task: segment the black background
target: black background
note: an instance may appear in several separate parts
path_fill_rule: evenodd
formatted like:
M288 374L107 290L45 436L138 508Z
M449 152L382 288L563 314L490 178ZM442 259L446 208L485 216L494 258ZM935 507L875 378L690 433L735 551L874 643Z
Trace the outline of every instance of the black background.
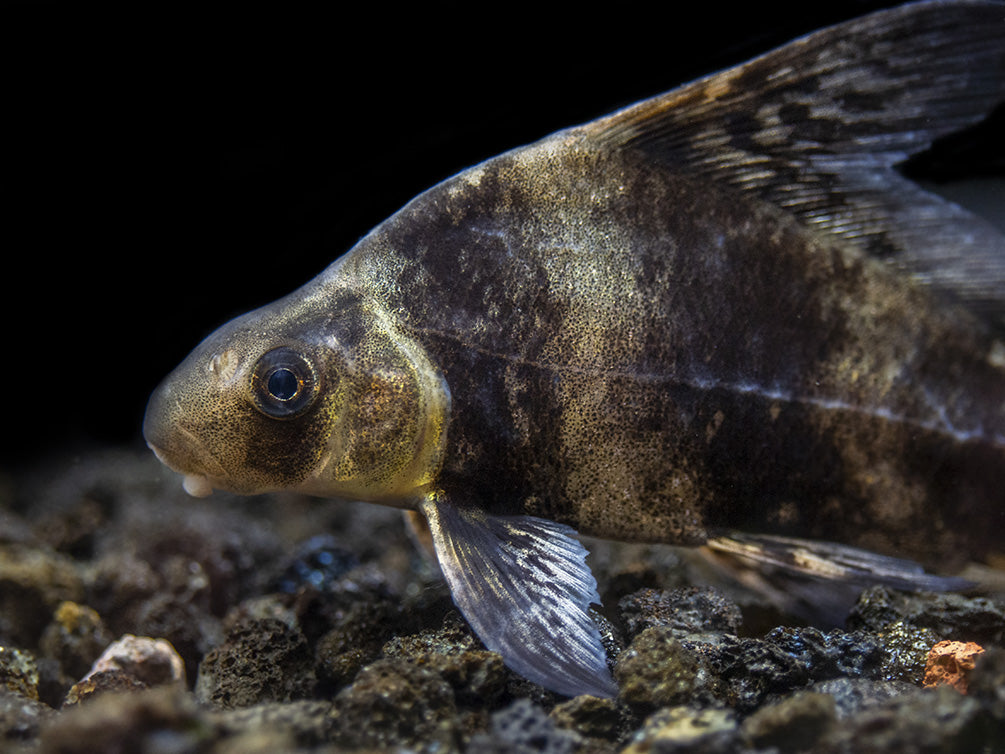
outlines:
M146 397L156 384L198 341L226 319L282 296L318 273L367 231L423 189L469 165L753 56L795 36L891 3L798 4L762 2L736 9L715 3L654 16L640 6L605 4L592 13L577 3L549 15L508 5L482 5L437 15L380 5L336 14L273 6L113 10L55 3L7 4L0 17L3 52L3 275L5 354L0 366L3 449L0 467L13 469L54 452L94 443L141 443L139 429ZM976 147L978 165L987 164L986 145Z

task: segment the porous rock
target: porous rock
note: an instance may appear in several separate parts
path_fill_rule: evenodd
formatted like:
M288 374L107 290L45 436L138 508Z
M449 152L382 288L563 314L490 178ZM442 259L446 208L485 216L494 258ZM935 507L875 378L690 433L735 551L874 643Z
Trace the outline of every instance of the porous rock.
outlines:
M551 718L561 727L575 731L585 737L614 741L621 737L627 722L623 709L610 699L604 699L582 694L555 706L550 713Z
M317 640L315 652L319 681L335 692L350 683L362 667L380 657L382 646L392 635L398 624L399 608L388 600L372 598L368 600L361 599L351 602L335 618L335 625Z
M830 695L808 691L799 691L775 703L762 707L747 718L742 724L742 733L756 749L774 749L783 754L811 750L824 735L830 731L837 721L835 701Z
M827 632L811 627L778 627L768 632L763 639L804 664L810 680L823 680L840 677L872 677L883 659L883 648L875 637L863 632L847 632L836 629Z
M0 683L9 691L33 700L39 700L38 692L39 676L36 660L32 653L17 648L0 646Z
M425 666L440 674L452 687L459 705L475 704L491 706L504 692L509 672L505 667L499 654L485 650L480 642L455 611L447 615L441 628L435 631L426 631L402 637L395 637L385 644L382 650L383 657L405 659Z
M906 693L912 693L917 690L917 686L901 681L884 681L866 678L836 678L813 683L807 690L829 695L834 700L836 717L840 720L881 705L893 698Z
M216 733L212 725L198 708L190 694L175 685L142 690L127 694L104 694L85 704L75 706L51 718L42 731L39 754L92 754L96 752L165 751L194 752L207 750Z
M686 643L694 653L700 656L708 672L708 686L717 701L744 713L752 712L771 695L785 694L806 684L810 677L806 663L774 643L765 639L745 638L724 635L715 643Z
M240 622L230 630L224 643L207 654L200 665L195 691L199 700L218 708L226 709L250 706L257 703L272 701L291 701L308 697L313 690L315 679L312 654L304 637L298 628L279 618L265 617Z
M52 708L41 702L0 686L0 751L17 751L19 746L27 747L35 741L44 722L55 714Z
M847 624L850 629L860 628L878 633L888 625L900 621L919 627L931 629L940 638L1001 645L1005 636L1005 608L986 597L972 597L950 592L934 594L900 592L882 587L873 587L864 591L848 616Z
M40 642L40 651L47 656L58 660L64 675L74 680L82 678L112 640L100 616L93 608L73 602L67 601L60 604L55 612L52 622L46 627Z
M454 696L450 686L438 673L403 660L383 659L364 667L353 683L337 694L327 725L327 738L337 745L346 748L387 748L399 746L435 748L452 752L459 745Z
M878 677L885 680L906 682L916 686L922 683L929 648L938 641L938 636L931 628L919 627L900 619L885 626L878 631L877 635L882 644L883 656L878 672Z
M997 733L989 726L987 716L977 701L945 686L932 689L920 689L899 696L844 720L822 739L816 750L830 754L886 754L902 752L957 752L997 751L1005 742L1000 729Z
M648 627L663 626L680 635L699 634L710 632L738 634L742 624L742 614L738 605L727 598L719 591L710 587L688 587L670 590L642 589L623 598L618 606L628 637L632 639Z
M940 685L948 685L963 693L967 692L969 677L975 666L977 658L985 652L984 648L973 642L942 641L934 645L928 655L925 671L924 686L929 687Z
M622 754L730 754L739 750L739 728L733 713L727 710L714 708L700 710L685 706L677 706L660 710L646 719L643 727L636 732Z
M78 570L69 558L53 551L16 544L0 546L0 644L29 648L34 648L57 607L64 601L83 601L84 585Z
M507 707L493 714L489 732L473 736L468 749L468 753L501 754L572 754L578 750L583 739L576 733L558 726L541 707L526 699L518 699Z
M614 676L621 690L620 698L628 705L641 711L650 711L660 707L680 705L692 700L704 688L707 677L707 672L699 655L676 639L672 630L663 625L646 629L640 633L622 653L615 667Z
M223 734L231 738L225 747L236 752L243 750L239 746L244 746L251 750L261 749L267 751L264 746L267 741L274 744L277 739L288 741L291 746L313 747L323 743L323 732L326 726L326 721L332 707L332 702L325 700L301 700L287 703L264 703L247 708L218 711L211 716Z
M1005 731L1005 648L997 647L989 647L976 661L974 669L970 677L968 695L980 702L1001 729Z

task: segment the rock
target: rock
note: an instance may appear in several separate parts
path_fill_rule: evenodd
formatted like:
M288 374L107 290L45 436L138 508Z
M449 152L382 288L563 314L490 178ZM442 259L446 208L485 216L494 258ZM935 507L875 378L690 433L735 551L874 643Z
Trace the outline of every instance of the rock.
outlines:
M120 671L129 675L148 686L176 683L184 684L186 679L183 662L171 644L165 640L146 637L138 637L127 634L109 646L94 664L88 676L103 672Z
M473 737L468 748L469 754L572 754L580 749L581 739L575 732L561 728L538 706L526 699L518 699L506 708L493 714L491 720L490 731Z
M102 528L107 525L110 506L107 500L99 500L101 494L84 494L67 501L57 509L49 511L41 516L35 523L33 529L38 538L46 543L55 550L71 555L82 560L90 559L93 555L94 546Z
M383 659L363 668L353 683L336 696L328 723L328 739L338 746L351 749L366 748L421 747L425 750L457 750L459 737L454 696L449 684L437 673L403 660Z
M341 590L340 580L360 563L355 554L343 546L335 537L326 534L312 537L299 545L280 567L279 572L272 581L271 588L284 593L292 594L306 587L322 592L336 592Z
M31 653L21 649L0 646L0 684L9 691L32 700L39 700L38 690L39 676L36 661Z
M17 531L0 531L0 646L6 647L0 686L0 751L17 753L134 750L231 754L369 749L426 752L573 751L577 754L687 752L765 754L805 744L815 752L1005 751L1005 649L990 642L970 673L968 694L918 688L928 651L937 641L996 634L997 595L989 600L872 590L856 606L849 630L821 630L774 622L754 636L748 606L741 626L733 601L746 603L735 585L727 594L711 589L675 589L684 571L667 566L677 550L597 542L591 558L614 625L601 628L610 657L617 657L619 630L631 638L630 651L615 662L624 695L617 700L559 697L509 671L472 636L435 571L415 554L396 511L272 495L249 501L215 493L212 505L187 499L167 472L168 490L143 466L102 470L101 488L65 484L66 497L16 510L25 520ZM176 683L153 689L120 664L94 667L95 651L109 637L128 633L168 639L193 680L202 663L200 691L210 704L202 707ZM52 521L72 521L77 500L101 493L103 525L59 532ZM83 676L70 695L64 666ZM833 702L833 724L814 704ZM337 535L297 546L323 530ZM42 704L24 695L34 687Z
M106 556L97 563L91 592L94 607L103 617L112 635L130 633L167 639L183 659L187 676L192 679L196 676L199 663L205 654L222 642L223 636L219 619L209 611L211 601L204 570L198 565L191 574L184 574L177 559L169 566L163 566L172 575L167 575L125 549Z
M708 673L699 655L679 642L670 628L663 626L644 629L622 653L615 668L614 675L621 690L620 697L625 703L639 711L650 711L661 707L685 704L695 698L704 689Z
M977 660L969 681L968 695L980 702L1001 729L1005 731L1005 649L998 647L989 647Z
M835 700L827 694L805 691L799 691L773 704L760 708L744 721L741 729L744 736L757 749L774 749L783 754L812 750L820 739L834 727L837 721Z
M939 638L931 628L917 627L900 619L883 627L877 634L882 644L884 655L878 671L878 677L885 680L906 682L918 686L922 682L929 649Z
M174 506L158 513L165 520L152 532L130 532L127 528L123 533L137 543L136 556L153 566L161 581L159 592L170 594L217 617L225 615L231 607L251 595L264 593L273 563L283 555L283 549L273 529L265 523L224 506L202 506L187 510ZM155 516L148 516L147 522L136 522L141 526L148 526Z
M643 589L627 596L619 602L618 607L629 638L633 638L647 628L664 625L678 635L700 634L708 632L738 634L742 623L742 615L739 607L718 591L709 587L700 588L689 587L670 590Z
M736 637L724 634L716 643L685 643L690 649L701 657L708 674L707 686L716 700L744 714L751 712L773 695L782 695L804 686L810 679L810 669L804 661L772 642L764 639Z
M5 497L10 498L10 493L5 487L10 481L1 470L0 473L0 545L20 544L25 545L32 545L37 543L37 539L30 526L23 518L12 511L5 509L2 504Z
M601 641L606 653L608 666L611 670L625 647L624 638L614 623L595 607L590 607L589 612L591 619L598 629Z
M199 710L190 694L177 685L142 690L128 694L103 694L84 705L77 705L53 717L42 731L39 754L92 754L96 752L194 752L206 750L217 734L212 724Z
M717 709L696 710L683 705L658 711L647 719L641 729L634 735L622 754L731 754L739 749L739 727L733 714L729 710Z
M265 617L240 621L229 631L223 644L209 652L200 664L195 693L200 701L221 709L246 707L263 702L286 702L309 697L315 684L313 657L306 640L298 628L277 617Z
M224 749L232 752L257 751L269 752L297 747L315 747L322 743L327 720L332 708L332 702L320 700L302 700L283 703L265 703L246 708L220 711L211 716L221 731L227 736L232 736ZM266 743L274 746L281 741L288 742L288 746L268 749ZM219 754L220 747L214 748L214 754Z
M0 546L0 645L35 648L45 628L49 623L55 610L64 601L81 602L84 595L83 582L73 562L65 556L45 549L16 544Z
M574 731L585 737L616 741L621 737L626 721L623 711L613 700L581 695L556 706L550 711L550 716L560 727Z
M985 651L983 647L973 642L942 641L934 645L928 655L923 686L930 687L947 684L963 694L967 692L969 677L975 666L976 660Z
M1001 729L995 731L989 727L987 719L978 702L945 686L932 689L918 689L846 719L823 738L816 750L830 754L888 754L922 752L963 752L998 751L1005 742Z
M1001 645L1005 636L1005 608L986 598L966 596L954 593L925 594L899 592L882 587L873 587L863 592L848 617L847 624L850 629L859 628L878 633L898 620L922 628L930 628L939 638Z
M93 665L88 674L70 688L63 706L72 706L96 695L108 692L132 692L155 686L170 684L185 685L186 676L182 659L167 640L135 636L127 634L109 646Z
M811 627L778 627L765 634L764 640L796 659L805 667L808 678L817 681L840 677L853 678L874 676L883 659L883 647L876 638L864 632L847 632L835 629L827 632Z
M480 642L455 612L450 612L440 629L392 639L381 649L385 658L399 658L422 665L440 674L453 688L458 705L478 704L490 706L503 695L509 674L499 654L485 650Z
M55 714L54 710L42 702L29 698L22 694L14 692L0 686L0 751L9 752L17 751L17 746L24 745L25 749L36 741L43 724Z
M63 708L68 708L98 696L110 693L124 694L141 691L147 689L148 685L127 673L121 670L108 670L93 674L73 685L68 692L63 703Z
M223 639L220 621L197 605L186 601L183 596L172 593L161 593L153 596L138 606L133 627L135 632L168 640L184 661L186 674L190 678L198 675L199 663L212 648L219 645Z
M916 691L917 686L899 681L884 681L861 678L837 678L811 684L807 690L830 695L834 699L836 716L840 720L856 715L863 711L877 707L898 696Z
M90 607L67 601L60 604L41 638L40 647L43 654L58 660L64 675L73 681L82 678L112 640L98 613Z
M381 599L374 597L369 600L361 599L352 602L337 615L335 626L318 639L315 651L319 679L333 694L350 683L362 667L378 658L385 643L401 625L400 608L387 599Z

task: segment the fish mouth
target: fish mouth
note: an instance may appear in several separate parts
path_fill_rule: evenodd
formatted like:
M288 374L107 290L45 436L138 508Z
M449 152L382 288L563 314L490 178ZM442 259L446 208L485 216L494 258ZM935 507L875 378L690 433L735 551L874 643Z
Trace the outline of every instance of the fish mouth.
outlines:
M212 493L214 487L221 488L228 475L225 468L206 446L197 433L184 426L180 416L183 412L182 405L174 398L170 382L165 382L154 392L148 404L143 424L143 434L148 446L161 463L183 476L183 489L194 497L205 497Z
M175 467L169 460L166 453L161 449L152 443L147 442L148 446L160 462L172 470L183 475L183 488L191 497L201 498L209 496L213 491L213 486L208 476L204 475L185 472Z

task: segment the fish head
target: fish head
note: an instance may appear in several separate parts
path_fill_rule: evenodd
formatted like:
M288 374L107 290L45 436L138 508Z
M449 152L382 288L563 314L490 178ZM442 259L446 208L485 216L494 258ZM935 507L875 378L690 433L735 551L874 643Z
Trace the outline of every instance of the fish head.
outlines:
M245 494L282 490L408 506L436 476L442 454L449 401L446 383L416 342L403 333L379 304L353 292L326 289L316 282L281 300L233 320L209 335L154 391L146 410L142 432L149 446L163 463L184 475L184 487L192 496L207 496L214 488Z

